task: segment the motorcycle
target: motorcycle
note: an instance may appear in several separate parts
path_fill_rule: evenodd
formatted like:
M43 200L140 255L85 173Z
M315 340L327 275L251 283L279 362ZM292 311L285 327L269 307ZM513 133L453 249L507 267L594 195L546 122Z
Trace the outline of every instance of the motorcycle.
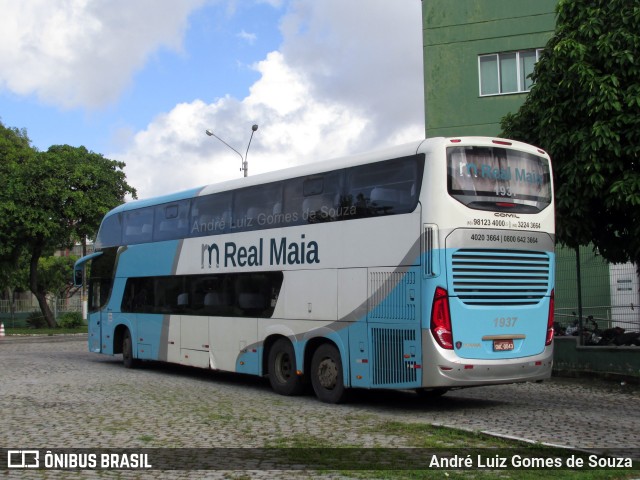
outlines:
M636 331L628 332L623 328L619 327L614 327L603 330L600 329L597 322L591 314L586 318L581 333L580 330L579 321L575 312L573 312L574 321L565 328L558 324L554 324L554 328L558 336L578 336L582 333L582 345L599 346L613 345L618 346L640 346L640 332Z
M582 337L583 341L583 345L604 345L608 344L608 340L604 339L602 331L598 327L598 325L591 314L587 318L583 327Z
M598 324L591 315L587 317L585 328L583 330L584 345L597 345L602 346L606 345L625 346L640 346L640 332L626 332L624 328L618 327L607 328L603 331L598 328Z

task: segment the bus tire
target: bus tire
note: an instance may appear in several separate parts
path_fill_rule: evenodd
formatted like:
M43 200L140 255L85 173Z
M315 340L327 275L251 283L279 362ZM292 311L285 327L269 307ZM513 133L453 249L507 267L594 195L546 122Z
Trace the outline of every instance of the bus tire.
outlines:
M298 395L302 393L304 386L303 378L297 374L295 352L292 344L288 339L280 338L274 343L269 351L268 360L269 379L272 389L277 393L281 395Z
M340 403L346 400L346 389L344 383L343 368L339 350L332 344L326 343L319 346L313 355L311 365L311 382L317 398L323 402L335 404Z
M133 348L131 335L129 330L126 329L123 336L122 346L123 364L125 368L135 368L137 365L137 361L133 355Z

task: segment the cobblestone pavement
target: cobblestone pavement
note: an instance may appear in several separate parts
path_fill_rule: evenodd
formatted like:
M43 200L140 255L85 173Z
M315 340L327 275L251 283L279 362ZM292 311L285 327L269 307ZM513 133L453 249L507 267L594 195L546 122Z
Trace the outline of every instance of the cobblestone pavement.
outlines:
M365 447L403 447L403 439L390 434L361 432L389 421L436 424L576 448L640 448L640 387L585 380L555 379L539 384L525 384L485 387L450 392L437 401L426 402L410 391L359 391L347 405L324 405L311 396L285 397L275 395L263 379L153 363L134 370L123 369L120 358L87 353L86 336L74 337L0 338L0 448L190 448L279 446L293 438L321 439L325 446L354 445ZM250 472L189 471L155 472L148 478L283 478L283 472L256 471ZM109 471L73 472L40 470L27 472L30 478L143 478L138 471ZM24 478L24 472L10 471L5 477ZM303 477L305 472L287 472L287 477Z

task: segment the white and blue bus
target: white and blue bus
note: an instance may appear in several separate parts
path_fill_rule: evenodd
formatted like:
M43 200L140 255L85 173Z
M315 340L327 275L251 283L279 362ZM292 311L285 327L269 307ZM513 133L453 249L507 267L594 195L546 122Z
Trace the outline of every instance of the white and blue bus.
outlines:
M550 159L543 150L514 141L481 137L432 138L383 151L286 169L151 199L128 202L106 214L95 241L96 252L77 261L76 275L89 260L89 351L111 355L122 354L126 368L144 359L267 377L277 394L300 394L310 382L319 400L339 403L349 388L413 389L438 395L452 388L541 380L551 376L554 294L554 209Z

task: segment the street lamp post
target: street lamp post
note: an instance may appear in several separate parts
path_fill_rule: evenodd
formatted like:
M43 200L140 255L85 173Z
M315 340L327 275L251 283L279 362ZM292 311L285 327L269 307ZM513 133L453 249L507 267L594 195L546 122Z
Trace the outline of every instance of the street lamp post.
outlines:
M252 125L252 130L249 142L244 156L234 148L222 139L215 134L212 130L208 129L204 132L209 136L213 136L229 148L239 155L242 161L240 171L244 171L244 177L248 177L248 163L247 158L249 149L253 135L258 128L257 124Z

